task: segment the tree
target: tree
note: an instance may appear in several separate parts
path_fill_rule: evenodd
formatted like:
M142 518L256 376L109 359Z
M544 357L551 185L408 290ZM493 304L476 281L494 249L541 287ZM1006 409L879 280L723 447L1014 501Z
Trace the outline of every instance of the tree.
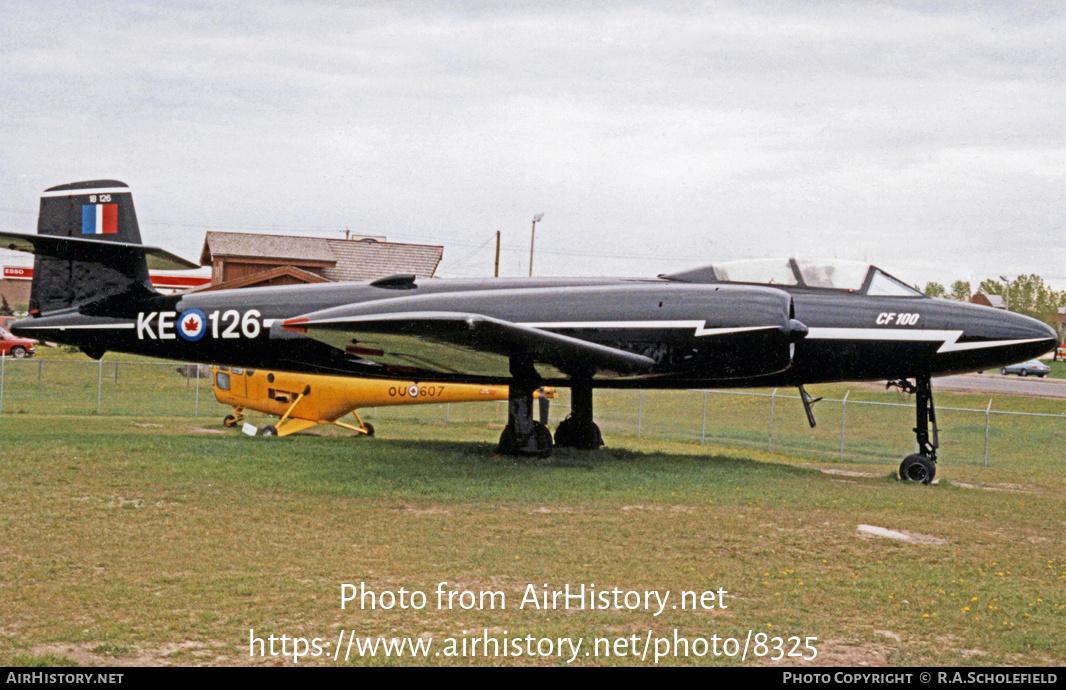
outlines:
M950 294L947 296L951 299L959 301L969 301L971 298L971 289L969 281L955 280L952 285Z
M945 296L946 291L943 285L936 282L927 283L923 292L930 297L941 297Z

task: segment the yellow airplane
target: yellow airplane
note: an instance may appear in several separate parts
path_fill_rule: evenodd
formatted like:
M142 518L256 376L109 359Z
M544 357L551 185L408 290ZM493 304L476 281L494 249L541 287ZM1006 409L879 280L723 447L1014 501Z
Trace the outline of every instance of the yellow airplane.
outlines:
M263 427L257 434L265 436L286 436L322 424L332 424L369 436L374 435L374 427L361 419L355 410L364 407L501 400L508 401L509 387L460 384L421 383L279 372L215 366L211 368L213 391L218 402L233 406L233 413L223 419L224 426L233 427L244 421L244 410L251 410L280 417L278 424ZM540 397L542 422L546 423L547 401L558 397L555 388L543 388L535 396ZM337 420L350 412L355 416L356 426ZM245 433L256 434L253 428Z

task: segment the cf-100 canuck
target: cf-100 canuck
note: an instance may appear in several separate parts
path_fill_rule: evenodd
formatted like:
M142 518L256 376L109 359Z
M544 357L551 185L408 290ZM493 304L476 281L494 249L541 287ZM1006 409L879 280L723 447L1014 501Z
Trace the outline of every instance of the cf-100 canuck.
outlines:
M596 448L603 443L593 419L592 388L798 387L811 424L815 423L805 384L885 379L917 394L916 450L899 466L902 480L929 482L934 475L938 441L930 380L934 376L994 368L1040 355L1055 347L1056 335L1047 325L1023 316L974 305L929 298L876 267L843 262L829 264L791 260L731 262L647 279L546 279L424 280L402 274L370 282L301 285L163 295L153 291L147 269L196 266L163 250L142 245L129 187L119 181L101 180L56 186L42 194L37 234L0 233L2 246L36 253L29 316L12 325L18 335L77 346L94 359L113 351L192 361L300 372L421 381L509 384L509 419L499 441L499 453L548 456L554 443L550 431L533 418L532 392L545 384L572 388L572 413L556 430L554 442L561 447Z

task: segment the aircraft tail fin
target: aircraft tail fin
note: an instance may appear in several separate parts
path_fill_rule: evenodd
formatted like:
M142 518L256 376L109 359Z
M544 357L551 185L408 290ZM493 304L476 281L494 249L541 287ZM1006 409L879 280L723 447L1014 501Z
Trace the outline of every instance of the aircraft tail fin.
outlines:
M36 254L29 307L32 315L70 308L81 308L104 301L113 305L119 302L133 303L158 295L152 287L148 271L150 262L160 268L196 268L194 264L159 249L143 247L129 186L114 180L95 180L51 187L42 194L36 235L0 232L0 246Z
M126 184L112 180L99 180L61 185L51 188L42 193L37 231L39 236L69 237L99 243L99 247L82 249L83 256L51 256L40 253L36 256L30 302L30 311L44 312L78 306L118 294L153 292L145 258L118 246L107 252L106 243L141 245L141 239L130 190Z

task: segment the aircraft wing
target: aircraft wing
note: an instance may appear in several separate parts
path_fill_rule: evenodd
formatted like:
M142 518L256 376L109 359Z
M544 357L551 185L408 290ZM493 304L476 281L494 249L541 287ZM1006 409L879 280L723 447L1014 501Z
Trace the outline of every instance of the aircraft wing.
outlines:
M354 356L393 367L455 375L510 377L510 357L529 355L541 376L557 376L578 373L636 374L650 371L655 362L649 357L567 336L482 315L448 312L405 312L320 319L299 317L285 321L282 328L304 334Z
M85 239L73 237L19 233L0 231L0 247L17 251L21 251L69 260L100 261L100 257L113 257L116 249L144 254L150 269L157 270L179 270L199 268L198 264L186 260L162 249L131 243L102 241L98 239Z

